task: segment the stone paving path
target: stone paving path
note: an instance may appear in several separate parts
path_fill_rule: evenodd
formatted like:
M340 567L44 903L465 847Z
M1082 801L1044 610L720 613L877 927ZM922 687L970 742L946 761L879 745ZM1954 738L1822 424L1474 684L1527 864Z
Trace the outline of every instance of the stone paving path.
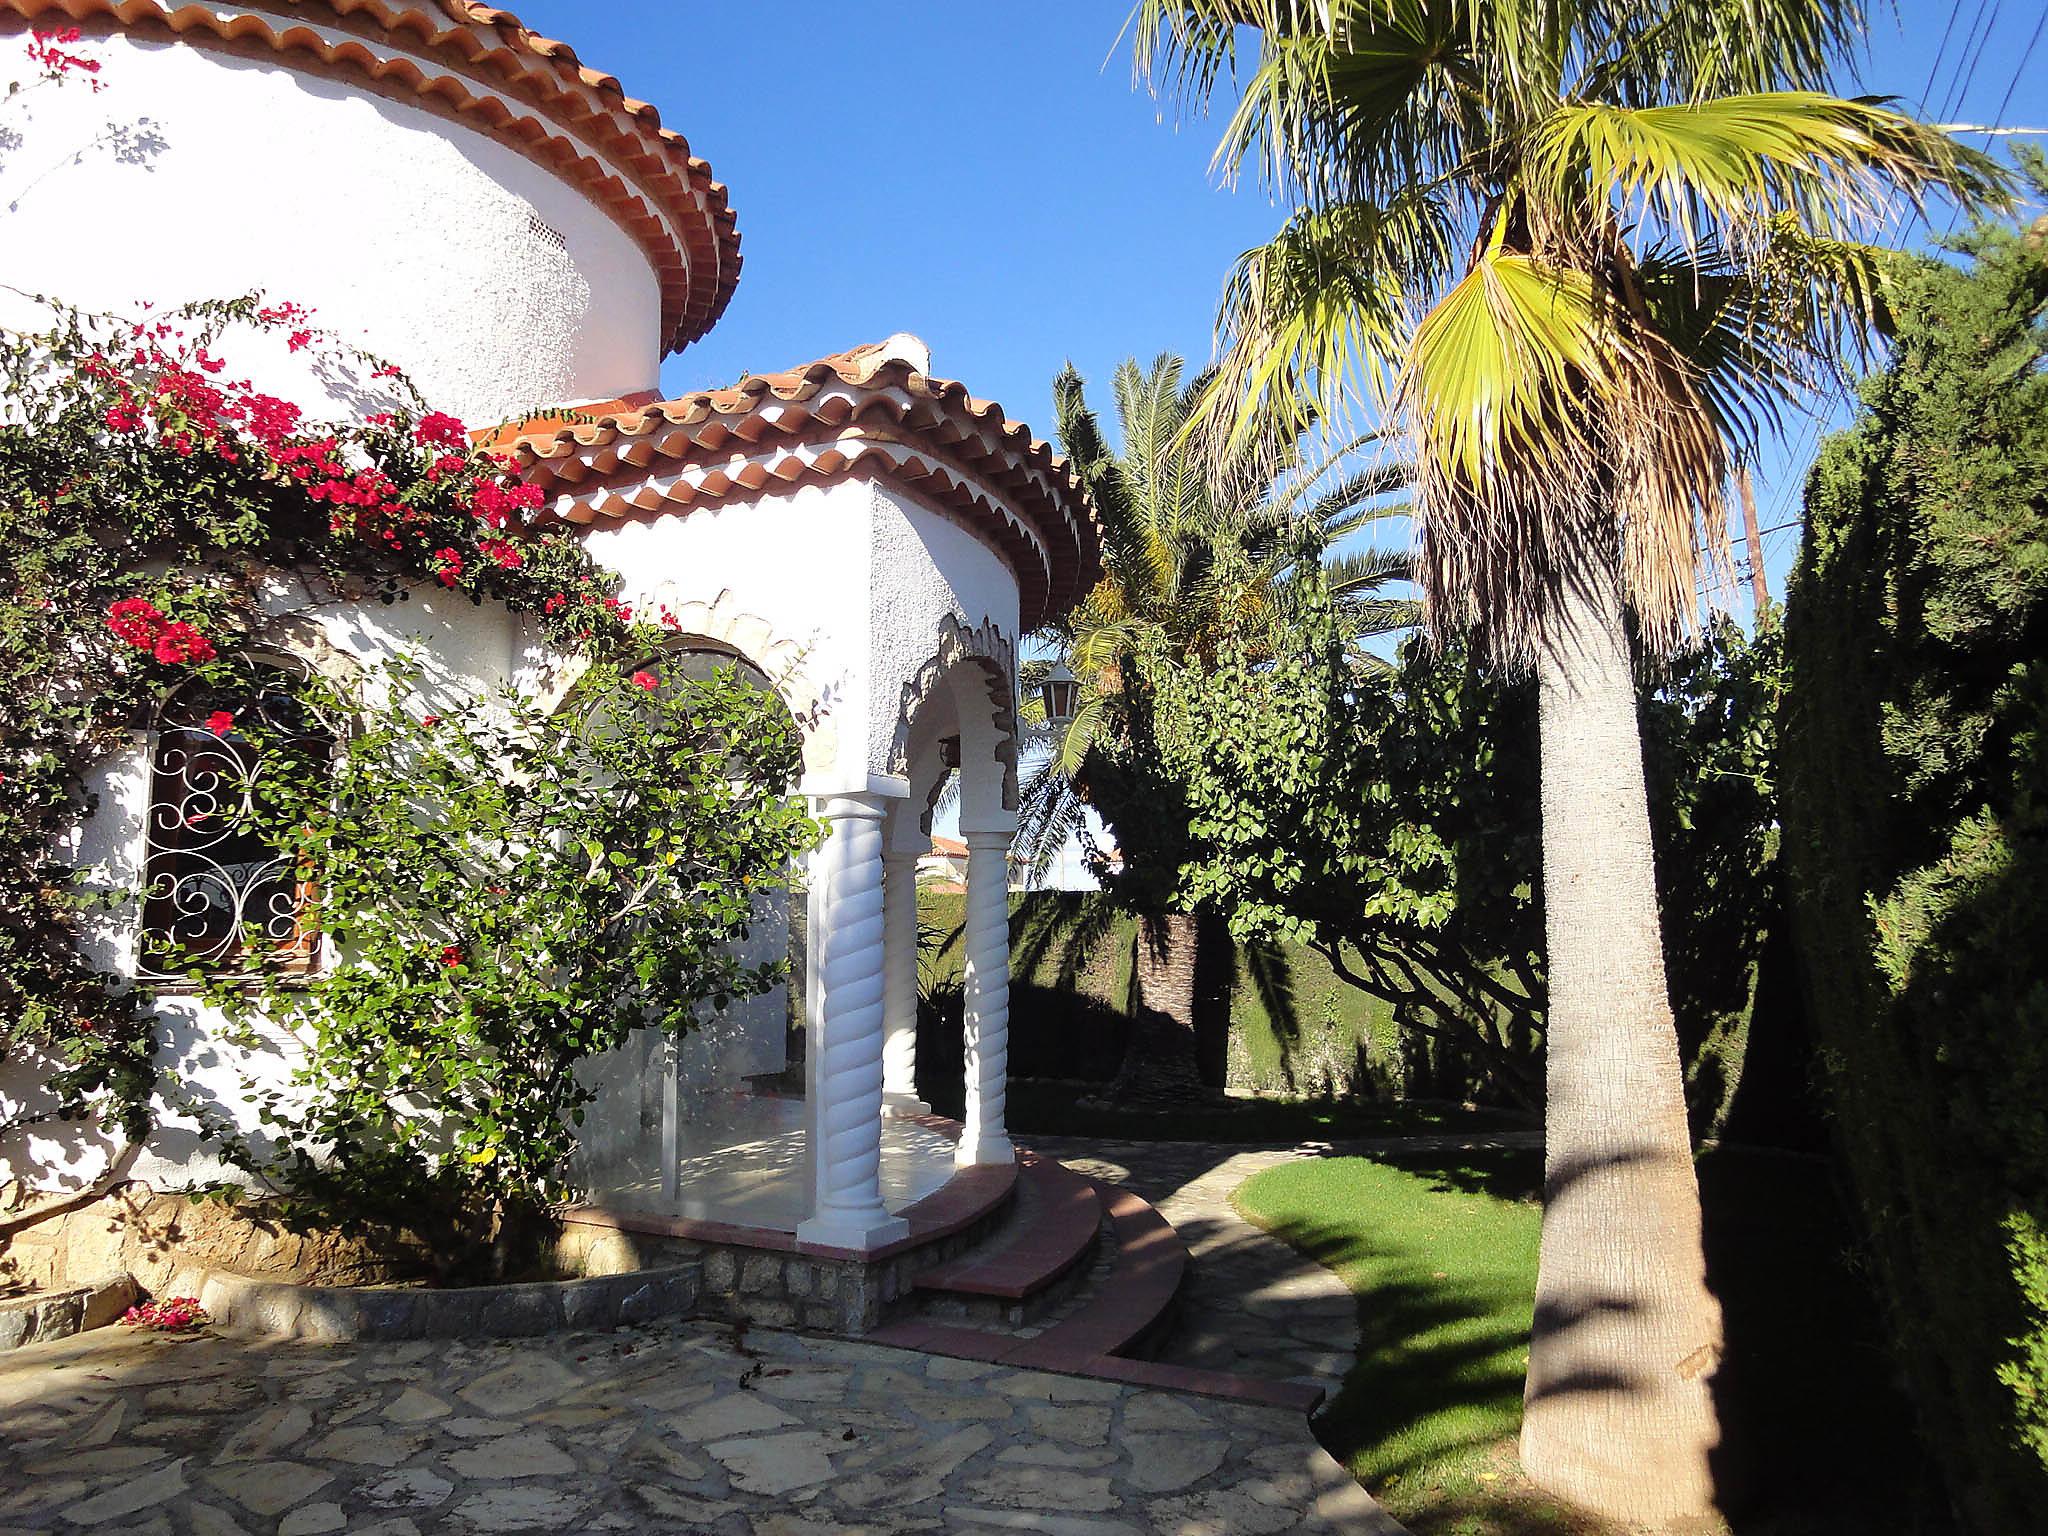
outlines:
M335 1345L153 1335L113 1327L0 1355L0 1536L88 1531L136 1536L413 1536L524 1532L704 1532L735 1536L857 1536L866 1532L1046 1533L1050 1536L1253 1536L1400 1531L1314 1442L1299 1415L792 1334L683 1325L532 1340Z
M1178 1324L1158 1357L1169 1363L1321 1385L1332 1399L1357 1353L1357 1300L1333 1272L1240 1217L1229 1201L1233 1191L1256 1172L1300 1158L1385 1152L1541 1146L1541 1133L1508 1131L1478 1136L1423 1136L1281 1146L1223 1146L1200 1142L1124 1141L1045 1136L1028 1138L1032 1147L1091 1177L1124 1183L1156 1207L1177 1229L1194 1260L1181 1295Z

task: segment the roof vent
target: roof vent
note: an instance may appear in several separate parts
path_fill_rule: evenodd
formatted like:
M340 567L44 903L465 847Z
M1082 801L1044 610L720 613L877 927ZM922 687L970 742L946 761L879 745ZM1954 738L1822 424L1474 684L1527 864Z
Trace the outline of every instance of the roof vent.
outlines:
M530 210L527 220L527 231L529 238L539 244L558 251L565 251L567 243L565 234L547 223Z
M875 356L903 363L921 374L929 375L931 364L930 347L920 338L910 332L896 332L875 346Z

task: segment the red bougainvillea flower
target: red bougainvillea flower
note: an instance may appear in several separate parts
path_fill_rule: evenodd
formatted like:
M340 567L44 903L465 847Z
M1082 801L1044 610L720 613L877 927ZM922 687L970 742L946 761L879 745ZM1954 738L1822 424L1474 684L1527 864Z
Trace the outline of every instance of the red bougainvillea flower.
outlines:
M235 724L235 716L231 711L217 710L210 714L205 726L210 732L218 737L224 736Z
M134 597L113 602L107 610L107 627L117 638L130 645L142 649L150 649L154 647L165 623L164 615L146 598Z
M211 642L185 621L173 620L165 624L156 639L153 649L154 658L161 663L172 665L213 660L217 653Z
M102 67L101 61L79 54L68 53L64 49L81 41L81 29L75 25L59 29L34 29L26 51L28 57L42 72L45 79L61 79L71 71L76 70L88 76L96 76ZM95 79L90 82L93 92L102 90L104 82Z
M198 1299L190 1297L175 1297L164 1300L149 1302L127 1309L120 1320L123 1325L162 1331L180 1331L205 1325L211 1321L210 1315Z
M465 569L465 564L461 553L450 546L434 551L433 557L437 563L435 574L440 583L447 587L454 587Z
M421 723L423 727L430 728L438 724L442 717L438 714L428 714L422 717Z
M629 680L636 686L651 692L659 687L659 677L651 671L643 669L634 672Z
M451 969L464 963L464 954L459 946L450 945L443 948L440 959L443 966Z
M467 429L462 421L450 413L434 411L421 416L414 429L415 440L424 445L436 445L453 449L467 446Z

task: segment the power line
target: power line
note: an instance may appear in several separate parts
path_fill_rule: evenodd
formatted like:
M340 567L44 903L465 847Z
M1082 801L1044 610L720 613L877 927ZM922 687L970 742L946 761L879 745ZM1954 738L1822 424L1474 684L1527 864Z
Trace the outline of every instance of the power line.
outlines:
M1960 7L1960 5L1950 7L1948 18L1925 85L1921 93L1919 107L1923 114L1927 111L1935 80L1939 73Z
M1952 92L1953 103L1945 106L1941 115L1945 118L1953 117L1967 98L1967 89L1981 61L1984 49L1997 25L2000 0L1991 0L1989 22L1977 43L1974 55L1969 62L1967 73L1961 72ZM1953 232L1963 210L1963 201L1956 197L1952 202L1950 215L1944 226L1942 238L1947 239ZM1998 112L1992 115L1994 124L2003 116L2004 106L2003 102ZM2010 103L2011 90L2009 86L2004 103ZM2030 41L2027 52L2031 52L2033 45ZM2016 71L2013 84L2017 83L2018 75ZM2024 56L2020 62L2024 68Z
M2000 102L1998 110L1992 114L1993 125L2002 123L2019 81L2024 74L2028 63L2043 34L2044 28L2048 28L2048 7L2044 7L2033 32L2020 57L2012 78ZM2034 130L2006 129L1994 128L1986 130L1987 135L2001 132L2022 133Z

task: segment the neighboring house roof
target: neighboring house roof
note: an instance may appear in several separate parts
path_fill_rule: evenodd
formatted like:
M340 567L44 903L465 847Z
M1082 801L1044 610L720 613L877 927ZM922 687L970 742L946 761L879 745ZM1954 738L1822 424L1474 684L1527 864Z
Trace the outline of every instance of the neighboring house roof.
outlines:
M465 0L272 0L263 14L231 4L181 4L174 0L0 0L0 19L11 13L38 24L68 23L166 38L245 57L283 56L287 65L399 98L496 138L576 187L638 241L660 279L663 347L676 351L711 328L731 297L740 271L739 238L725 189L679 133L663 127L656 107L627 96L616 77L582 66L571 47L528 30L511 13Z
M949 858L965 858L970 851L966 842L934 834L931 840L931 854Z
M554 513L572 523L682 511L746 500L808 480L886 478L962 521L1002 550L1018 577L1024 630L1071 606L1100 575L1101 532L1079 480L1045 442L958 382L929 376L929 351L915 336L899 335L780 372L747 376L732 386L661 401L632 400L552 412L490 435L490 443L515 450L525 475L555 495Z

